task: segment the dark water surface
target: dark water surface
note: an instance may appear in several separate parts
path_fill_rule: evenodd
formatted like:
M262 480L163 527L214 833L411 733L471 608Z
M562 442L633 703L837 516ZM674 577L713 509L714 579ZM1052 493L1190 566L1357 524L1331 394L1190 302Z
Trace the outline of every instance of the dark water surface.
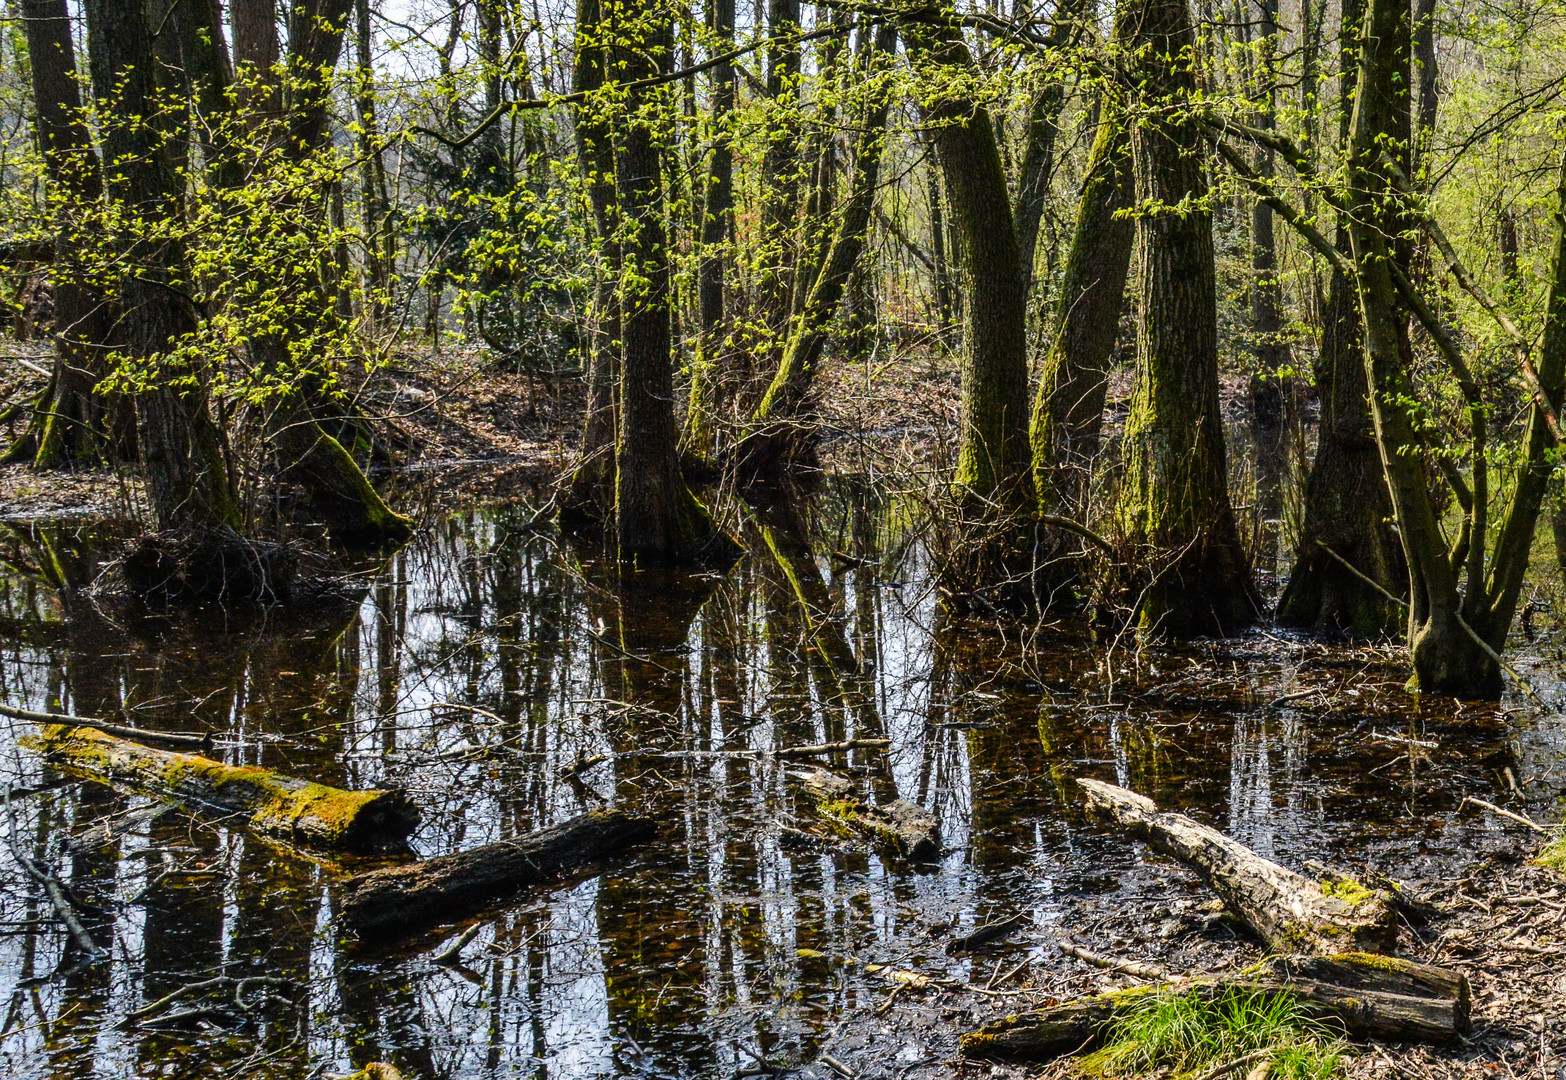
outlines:
M843 1042L845 1029L885 1004L888 985L861 969L870 960L981 985L1003 966L1056 963L1056 938L1127 898L1170 889L1170 870L1080 811L1071 780L1081 774L1119 780L1295 866L1312 857L1425 879L1481 844L1496 824L1458 808L1463 795L1503 798L1508 767L1536 809L1547 813L1564 784L1561 723L1522 700L1469 708L1411 698L1395 654L1331 648L1268 631L1222 644L1158 651L1049 630L1020 639L944 616L916 545L905 541L891 505L848 490L751 520L745 558L722 578L647 575L622 583L533 526L529 507L470 513L434 524L388 562L366 565L344 602L286 615L141 620L97 609L84 589L97 570L100 534L77 526L17 528L0 542L0 691L10 704L130 718L143 726L218 731L222 757L344 787L404 786L424 812L413 848L427 856L516 836L607 803L650 809L665 827L660 839L598 876L528 897L488 919L455 968L431 960L457 928L374 954L344 942L332 923L337 880L363 864L306 855L176 810L148 819L149 802L48 772L19 741L32 725L0 719L0 762L14 786L12 843L53 864L83 898L109 911L85 922L110 958L82 967L37 886L0 851L0 987L11 987L0 1037L0 1074L13 1077L304 1077L386 1059L415 1077L732 1077L755 1067L755 1054L807 1075L829 1075L823 1051L867 1075L948 1074L952 1035ZM836 756L877 798L905 797L938 814L947 851L938 864L916 869L860 851L798 851L779 830L812 819L783 762L760 751L852 738L890 738L891 747ZM1021 913L1024 929L979 958L950 958L943 943L981 923ZM194 990L141 1024L135 1010L215 975L269 979ZM1550 687L1547 647L1529 671ZM1391 734L1439 744L1428 750L1381 738ZM575 783L564 771L603 754Z

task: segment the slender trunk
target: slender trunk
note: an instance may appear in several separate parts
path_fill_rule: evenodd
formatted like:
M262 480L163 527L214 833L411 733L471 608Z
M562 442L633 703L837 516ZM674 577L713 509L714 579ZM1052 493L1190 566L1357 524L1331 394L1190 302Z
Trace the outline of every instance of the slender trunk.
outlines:
M801 413L808 398L816 369L830 336L830 324L838 310L846 288L862 254L877 192L889 102L886 90L881 88L863 120L855 153L853 179L826 258L818 272L797 317L792 320L788 342L773 379L751 419L748 432L737 453L748 471L776 468L800 443L811 427ZM874 52L868 59L893 56L896 40L896 26L882 23L876 30Z
M620 253L616 230L614 134L606 117L606 103L593 97L604 85L609 61L601 0L579 0L573 90L590 97L577 111L574 128L578 159L584 172L599 253L593 303L588 315L587 398L581 443L561 519L570 528L600 526L611 516L613 496L613 456L617 438L616 390L620 376L620 321L616 282L620 274Z
M1133 180L1124 105L1111 90L1100 100L1100 117L1082 188L1076 225L1065 265L1056 314L1053 342L1041 370L1031 427L1035 482L1040 508L1046 513L1080 515L1098 446L1110 363L1118 331L1136 223L1125 213L1131 205ZM1117 37L1130 24L1117 21Z
M277 34L277 0L230 0L230 16L235 74L238 81L237 103L244 114L257 123L265 123L281 114L282 106L282 88L277 76L280 52Z
M1274 457L1284 421L1289 391L1287 372L1291 353L1283 336L1282 294L1278 278L1277 251L1272 206L1258 199L1252 207L1252 255L1251 308L1254 364L1251 387L1254 426ZM1277 87L1276 56L1278 40L1277 12L1278 0L1258 0L1257 97L1255 124L1263 130L1271 130L1275 124ZM1260 149L1256 166L1259 176L1270 180L1274 172L1274 154L1270 148Z
M797 254L795 230L799 207L800 134L797 116L802 55L797 40L799 32L800 0L769 0L766 88L770 108L766 148L762 164L762 265L760 269L758 317L768 332L768 344L762 355L767 367L775 370L785 341L793 267Z
M671 345L671 279L664 225L665 210L659 137L662 127L656 111L655 91L628 91L624 123L616 148L616 206L622 233L628 237L622 249L620 409L615 458L615 525L619 558L639 564L694 564L725 556L734 548L687 487L679 469ZM652 76L667 64L671 47L667 28L656 30L652 0L637 0L618 9L625 24L616 28L615 70L628 81Z
M733 179L733 151L730 129L736 94L736 75L733 63L722 63L713 68L711 88L713 144L707 164L701 227L698 284L701 329L693 365L684 439L684 451L699 459L711 460L718 451L716 422L723 413L723 396L732 373L722 369L726 281L734 202ZM735 17L735 0L718 0L708 5L709 28L716 38L714 48L721 52L733 46Z
M944 341L952 322L951 282L948 267L946 233L944 213L945 208L941 190L938 161L932 160L926 175L927 201L931 232L931 252L933 284L939 334ZM932 139L930 149L933 158L935 152Z
M1136 125L1131 136L1137 205L1165 208L1145 213L1136 221L1140 248L1137 379L1124 439L1125 472L1117 513L1126 537L1156 563L1136 614L1141 627L1180 637L1231 633L1255 620L1255 598L1227 490L1227 465L1218 395L1214 249L1200 134L1194 123L1177 115ZM1158 112L1192 99L1197 85L1188 57L1194 55L1194 36L1184 0L1130 0L1137 39L1150 57L1141 71L1144 105Z
M109 332L109 314L103 297L73 278L67 268L76 261L70 238L76 231L72 218L95 206L102 197L102 176L90 133L83 122L69 12L65 0L21 0L21 14L28 47L37 132L55 211L55 273L51 282L57 356L50 384L37 406L27 430L5 453L6 460L32 459L35 467L46 468L73 462L90 462L103 455L106 446L118 451L134 438L129 423L117 422L125 411L92 392L104 373L103 347Z
M358 151L362 159L360 185L361 211L365 241L366 314L372 324L380 324L386 317L396 256L396 236L389 223L390 207L387 172L379 131L373 61L373 29L370 0L355 0L356 62L355 104L359 122Z

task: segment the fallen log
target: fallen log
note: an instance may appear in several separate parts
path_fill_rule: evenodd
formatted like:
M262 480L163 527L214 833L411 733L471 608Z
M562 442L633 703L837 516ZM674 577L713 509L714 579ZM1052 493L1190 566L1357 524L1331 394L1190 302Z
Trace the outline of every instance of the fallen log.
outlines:
M1197 993L1210 1000L1234 993L1291 994L1308 1016L1352 1038L1448 1042L1471 1031L1471 993L1465 976L1447 969L1368 953L1351 953L1331 956L1274 958L1234 977L1196 977L1173 980L1160 988L1133 988L1076 1000L1005 1018L960 1038L963 1056L998 1060L1041 1061L1088 1048L1106 1037L1114 1020L1154 994Z
M802 789L823 819L841 831L867 840L876 847L913 861L932 861L939 857L941 848L938 822L932 814L901 798L878 806L866 801L849 779L819 768L790 773L802 783Z
M1313 880L1266 859L1215 830L1178 813L1159 812L1152 800L1114 785L1090 779L1079 779L1091 807L1111 816L1130 833L1196 871L1236 915L1252 928L1272 949L1284 954L1330 954L1350 950L1385 953L1394 949L1398 927L1395 902L1385 891L1369 889L1351 879Z
M595 811L513 840L357 875L343 882L338 911L340 924L363 939L386 939L465 919L509 898L529 886L555 882L652 838L658 830L654 820L617 811Z
M345 790L282 775L262 767L229 765L203 756L167 751L120 739L88 727L49 724L37 736L21 740L58 768L131 792L179 802L206 814L245 816L248 826L262 834L296 844L351 850L380 850L400 845L418 824L418 812L404 792L392 790Z

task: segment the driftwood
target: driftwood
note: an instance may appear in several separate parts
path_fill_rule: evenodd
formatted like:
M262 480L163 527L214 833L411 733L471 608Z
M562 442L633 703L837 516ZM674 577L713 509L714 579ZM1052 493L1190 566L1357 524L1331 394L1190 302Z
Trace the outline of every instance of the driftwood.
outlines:
M517 839L357 875L344 882L339 907L340 924L364 938L390 939L466 918L507 899L528 886L557 881L653 837L658 830L655 821L617 811L591 812Z
M1196 871L1239 918L1252 928L1272 949L1285 954L1329 954L1352 950L1380 953L1390 952L1396 943L1397 925L1395 901L1386 891L1369 889L1349 879L1316 881L1265 859L1224 835L1181 814L1159 812L1151 799L1100 781L1080 779L1090 806L1111 816L1129 832Z
M1450 1042L1471 1030L1471 993L1465 976L1446 969L1365 952L1322 957L1274 958L1235 977L1200 977L1172 980L1162 988L1136 988L1081 999L1009 1017L961 1037L961 1052L968 1057L1035 1062L1088 1048L1106 1036L1115 1017L1148 998L1151 993L1196 993L1213 998L1232 992L1288 993L1296 998L1307 1015L1354 1038Z
M139 794L178 801L202 813L245 816L250 827L262 834L298 844L349 850L383 849L400 845L418 824L418 811L403 792L390 790L344 790L290 777L256 766L232 766L198 755L166 751L110 736L92 728L50 724L24 743L39 751L47 761L63 770Z
M929 812L900 798L877 806L863 799L852 781L823 769L816 769L791 773L802 783L803 791L824 819L839 830L859 836L880 849L914 861L932 861L940 856L939 822Z

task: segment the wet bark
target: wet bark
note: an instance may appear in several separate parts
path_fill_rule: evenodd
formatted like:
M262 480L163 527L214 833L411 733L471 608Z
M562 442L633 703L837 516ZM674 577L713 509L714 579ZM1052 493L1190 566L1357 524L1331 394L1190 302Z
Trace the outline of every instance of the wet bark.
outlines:
M1260 856L1215 830L1178 813L1160 812L1150 799L1107 783L1083 778L1077 782L1087 792L1088 806L1110 816L1129 833L1196 871L1227 905L1273 949L1281 952L1325 955L1351 949L1388 954L1395 945L1398 926L1396 910L1389 895L1351 882L1324 882L1307 878Z
M1227 464L1218 396L1215 279L1211 212L1200 205L1208 193L1197 126L1177 113L1137 124L1131 135L1136 203L1150 208L1136 220L1139 247L1137 378L1124 438L1125 472L1117 509L1121 530L1151 566L1151 580L1142 588L1136 617L1141 628L1180 637L1231 633L1252 623L1258 613L1247 561L1239 541L1227 487ZM1175 107L1194 98L1196 86L1188 59L1195 52L1192 26L1183 0L1134 0L1131 5L1137 43L1148 46L1151 61L1141 70L1143 105L1155 109Z
M588 813L528 835L464 851L358 875L344 882L338 910L341 924L364 939L385 940L461 920L497 906L530 886L555 883L651 839L658 832L655 821L617 811Z
M914 862L928 862L939 858L941 847L938 821L927 811L902 799L878 804L865 799L853 781L821 768L793 772L808 800L828 823L847 834L862 838L877 848Z

